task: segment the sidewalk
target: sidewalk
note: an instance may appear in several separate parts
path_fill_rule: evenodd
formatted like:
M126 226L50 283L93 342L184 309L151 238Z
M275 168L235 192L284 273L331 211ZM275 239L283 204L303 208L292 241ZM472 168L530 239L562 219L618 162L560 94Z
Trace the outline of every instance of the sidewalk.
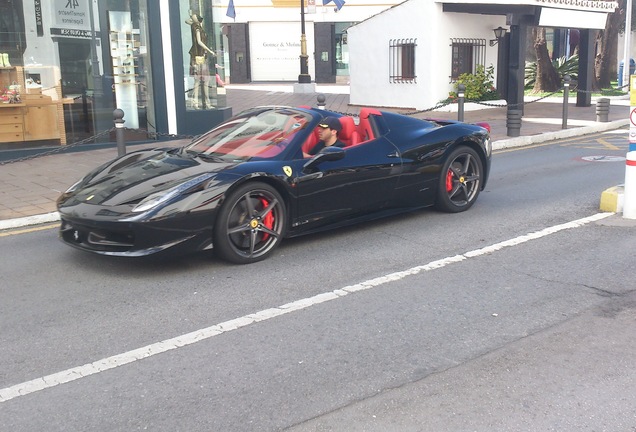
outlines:
M55 201L60 194L90 170L117 156L117 148L113 147L79 152L61 153L3 165L0 169L0 181L3 187L0 193L0 230L53 221L57 220ZM520 137L511 138L507 136L505 107L492 108L474 104L467 104L464 118L465 122L488 122L491 126L491 133L494 149L508 148L625 127L629 121L629 98L611 98L609 122L603 123L596 122L596 109L594 97L590 107L576 107L576 98L571 98L568 107L567 129L562 129L562 98L551 98L526 104L520 133ZM228 85L227 90L227 101L234 115L250 107L262 105L317 106L317 94L324 94L326 98L326 108L341 113L357 113L360 107L349 105L348 86L317 86L316 94L296 94L292 92L292 85L253 85ZM420 118L457 119L456 105L437 110L414 115ZM158 145L183 145L188 141L180 140L168 144L163 142ZM415 110L379 108L386 111L411 112ZM158 146L154 143L138 145L134 149Z

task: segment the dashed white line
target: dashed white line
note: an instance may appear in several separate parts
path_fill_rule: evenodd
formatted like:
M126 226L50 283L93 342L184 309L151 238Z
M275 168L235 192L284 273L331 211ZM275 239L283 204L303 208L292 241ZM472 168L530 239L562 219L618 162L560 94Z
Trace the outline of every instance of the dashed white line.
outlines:
M289 313L298 311L360 291L368 290L388 283L398 281L412 275L437 269L472 258L490 254L505 248L515 246L565 230L579 227L605 218L615 213L599 213L588 217L554 226L485 247L411 268L372 279L363 282L295 301L275 308L267 309L176 337L80 366L8 387L0 389L0 403L95 374L175 349L189 345L235 330Z

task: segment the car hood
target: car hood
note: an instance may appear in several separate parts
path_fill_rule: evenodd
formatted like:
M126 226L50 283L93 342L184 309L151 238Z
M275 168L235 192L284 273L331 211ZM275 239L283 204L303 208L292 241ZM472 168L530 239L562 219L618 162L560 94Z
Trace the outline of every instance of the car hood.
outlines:
M136 202L152 194L178 185L206 173L212 174L205 178L211 180L237 164L204 160L181 151L177 149L165 150L158 149L135 152L117 159L102 166L85 177L79 184L75 190L68 194L67 204L83 202L98 205L105 205L112 206Z

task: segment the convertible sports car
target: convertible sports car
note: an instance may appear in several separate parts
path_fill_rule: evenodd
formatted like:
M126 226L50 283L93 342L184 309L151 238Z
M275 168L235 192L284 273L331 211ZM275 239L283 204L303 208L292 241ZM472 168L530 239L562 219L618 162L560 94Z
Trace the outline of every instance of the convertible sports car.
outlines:
M491 142L487 127L453 121L425 120L369 108L361 108L357 123L353 117L307 107L269 107L250 109L230 119L181 148L165 148L132 152L95 169L61 195L57 203L61 219L60 238L67 244L86 251L115 256L142 256L164 251L192 251L213 248L218 256L233 263L251 263L268 257L284 238L342 226L402 211L434 205L444 212L461 212L471 207L486 184L490 168ZM325 116L337 116L343 127L338 137L347 145L343 148L327 147L314 156L305 156L317 142L317 126Z

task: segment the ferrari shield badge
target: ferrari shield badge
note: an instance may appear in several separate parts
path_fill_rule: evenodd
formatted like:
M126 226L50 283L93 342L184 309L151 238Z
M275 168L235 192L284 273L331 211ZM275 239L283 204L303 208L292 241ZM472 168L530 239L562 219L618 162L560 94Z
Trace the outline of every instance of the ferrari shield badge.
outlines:
M293 176L292 175L292 168L289 166L284 166L283 168L283 172L289 177Z

